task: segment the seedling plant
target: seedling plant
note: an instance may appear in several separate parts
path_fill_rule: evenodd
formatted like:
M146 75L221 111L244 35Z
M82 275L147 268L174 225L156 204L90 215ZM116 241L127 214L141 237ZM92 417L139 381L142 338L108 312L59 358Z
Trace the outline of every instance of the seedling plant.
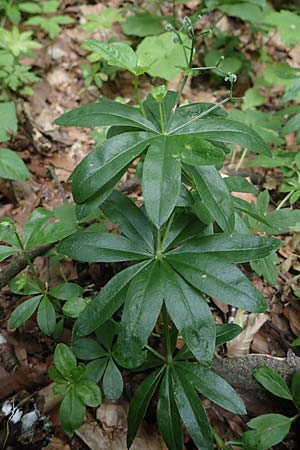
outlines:
M82 423L86 406L96 406L102 401L97 384L101 378L104 395L114 401L121 395L123 385L120 368L144 373L145 377L133 396L129 410L127 444L130 448L152 398L158 394L157 417L158 428L169 450L183 450L182 421L196 445L200 450L213 450L214 437L199 393L224 408L236 414L246 414L245 405L230 385L211 369L216 347L235 337L242 330L236 324L215 325L210 306L210 297L252 312L266 311L266 303L262 295L235 264L258 260L273 254L280 247L277 239L254 235L240 226L243 217L219 171L229 150L226 144L234 144L266 156L271 155L268 146L254 130L240 122L229 118L222 106L235 101L233 90L236 74L225 74L230 87L228 96L216 104L200 103L179 106L182 92L189 77L195 72L192 67L196 37L190 18L185 18L179 31L170 24L167 29L175 35L173 46L180 46L184 56L183 81L178 92L170 91L164 86L153 86L145 101L139 95L139 78L154 62L151 54L141 60L128 44L116 42L110 44L93 40L87 41L87 45L111 65L132 72L137 107L102 98L99 102L86 105L66 113L56 120L57 125L87 127L109 126L105 142L97 146L77 167L71 176L78 223L82 223L99 208L107 219L119 226L119 234L94 231L82 224L80 230L63 239L58 248L61 254L82 262L122 263L123 267L79 313L73 329L72 350L59 343L55 353L55 368L49 374L56 383L56 393L64 396L60 411L62 427L70 435ZM130 165L135 168L143 191L143 202L141 206L114 189ZM50 290L54 303L60 298ZM76 356L82 362L77 365ZM180 342L185 344L178 350Z

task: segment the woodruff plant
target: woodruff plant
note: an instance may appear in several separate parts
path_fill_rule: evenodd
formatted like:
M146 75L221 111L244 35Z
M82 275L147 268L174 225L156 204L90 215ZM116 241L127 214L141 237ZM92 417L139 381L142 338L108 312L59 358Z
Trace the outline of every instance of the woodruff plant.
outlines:
M114 276L84 310L76 321L73 332L73 350L81 360L93 360L93 369L98 368L97 374L89 377L98 381L108 366L114 364L111 374L120 380L117 364L128 369L147 371L147 376L135 392L129 411L127 445L131 446L152 397L158 392L157 424L169 450L183 450L182 420L197 448L204 450L213 449L213 434L198 392L229 411L239 414L247 413L243 402L230 386L210 369L216 346L233 338L241 330L235 325L216 326L209 305L210 297L252 312L265 312L266 304L262 295L234 264L257 260L275 252L279 245L279 240L239 232L241 219L225 182L218 172L228 152L227 144L234 144L266 155L270 154L268 147L256 132L242 123L229 119L221 106L233 100L234 74L226 74L230 85L229 96L217 104L201 103L177 106L189 75L193 73L192 64L196 37L190 20L186 17L179 31L169 26L175 32L177 45L181 45L186 59L183 82L179 92L167 91L165 87L152 87L145 101L139 97L138 79L152 61L140 61L128 44L87 41L90 48L101 55L108 63L130 71L134 76L134 86L138 108L102 98L98 103L89 104L66 113L56 120L58 125L87 127L110 126L105 143L95 148L77 167L72 176L72 187L78 218L82 220L98 207L109 220L119 225L120 234L81 230L63 240L59 246L60 252L82 262L127 262L128 266ZM114 189L126 170L139 157L137 173L141 181L144 202L142 208ZM117 322L115 335L108 337L100 330L112 319ZM109 344L84 338L94 332L109 339ZM63 424L69 433L80 421L67 424L65 415ZM185 345L179 352L175 344L179 338L184 340ZM184 32L188 34L189 42L182 38ZM72 367L77 367L72 357Z

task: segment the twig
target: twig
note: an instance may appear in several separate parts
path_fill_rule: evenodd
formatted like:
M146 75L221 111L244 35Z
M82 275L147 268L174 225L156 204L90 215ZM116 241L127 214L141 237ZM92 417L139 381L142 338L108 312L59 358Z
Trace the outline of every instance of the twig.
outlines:
M9 281L19 273L28 266L27 261L23 254L18 254L20 255L15 256L11 262L0 274L0 290L7 285ZM32 261L38 256L44 255L54 244L47 244L49 245L34 248L28 251L27 253L29 257Z
M62 198L64 204L68 204L68 200L65 192L62 185L59 180L57 176L56 171L54 166L50 164L49 169L49 171L51 175L55 185L59 192Z

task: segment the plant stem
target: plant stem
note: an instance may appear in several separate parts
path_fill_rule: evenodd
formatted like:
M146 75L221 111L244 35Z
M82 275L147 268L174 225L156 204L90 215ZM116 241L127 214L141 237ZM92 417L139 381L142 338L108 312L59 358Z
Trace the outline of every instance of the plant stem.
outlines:
M163 303L162 311L163 317L164 329L164 333L166 348L166 360L167 364L171 364L173 360L172 355L172 350L171 345L169 328L168 319L168 315L165 303Z
M31 270L32 274L34 277L38 285L44 293L45 287L44 289L44 284L42 283L38 274L24 246L19 234L15 228L15 234L17 238L20 248L25 259L27 263Z
M134 77L134 92L136 100L139 106L140 110L142 114L145 118L147 117L146 114L144 107L142 103L138 88L138 77L136 74Z
M161 249L164 250L165 245L170 229L175 216L175 212L173 212L168 221L166 228L161 245Z
M162 360L165 361L165 358L162 356L164 355L162 355L150 346L149 345L145 345L145 348L152 353L157 357Z
M164 135L165 133L165 127L163 111L162 103L159 102L159 111L160 119L161 131Z
M238 162L235 170L238 171L240 168L247 154L248 149L244 149L242 154L241 157Z
M294 192L295 191L290 191L283 199L279 204L276 209L277 210L281 209L283 205L284 205Z

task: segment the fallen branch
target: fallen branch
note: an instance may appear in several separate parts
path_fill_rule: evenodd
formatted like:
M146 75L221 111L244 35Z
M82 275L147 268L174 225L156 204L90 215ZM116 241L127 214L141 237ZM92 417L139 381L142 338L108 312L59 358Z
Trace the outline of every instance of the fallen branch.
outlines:
M19 254L13 258L11 262L0 274L0 290L8 284L8 282L24 269L27 265L26 259L23 254ZM41 256L45 254L54 244L49 244L45 246L37 247L27 251L27 254L32 262L37 256Z
M286 358L280 358L262 354L252 354L236 358L231 358L217 359L214 361L213 368L218 374L234 387L243 389L244 390L257 390L260 386L255 380L253 376L253 372L259 365L267 365L280 373L286 381L289 381L294 372L300 371L300 357L298 357L290 350L289 350Z

